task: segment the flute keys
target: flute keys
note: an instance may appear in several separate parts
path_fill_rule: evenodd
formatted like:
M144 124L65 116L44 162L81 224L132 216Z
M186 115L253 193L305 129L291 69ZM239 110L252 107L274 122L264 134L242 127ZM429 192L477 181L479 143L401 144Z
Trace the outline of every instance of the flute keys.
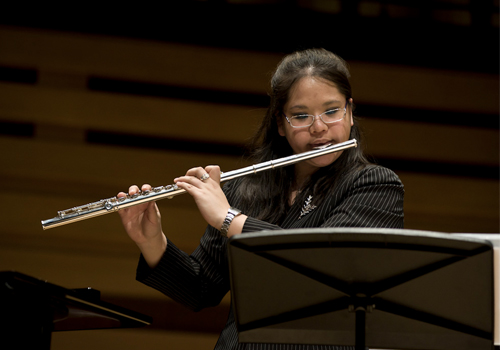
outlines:
M134 194L129 196L130 199L134 199L140 196L142 193L140 190L139 192L138 192Z

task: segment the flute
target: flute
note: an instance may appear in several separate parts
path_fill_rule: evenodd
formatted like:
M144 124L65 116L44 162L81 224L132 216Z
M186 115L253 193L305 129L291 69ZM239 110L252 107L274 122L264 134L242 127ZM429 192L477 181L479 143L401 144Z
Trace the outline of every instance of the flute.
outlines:
M186 192L184 189L178 188L176 184L152 188L150 191L141 191L133 195L127 195L124 197L112 197L69 209L58 211L58 215L54 218L41 221L42 227L44 230L99 216L117 211L121 209L151 201L154 201L166 198L170 199L178 195ZM325 147L277 159L264 162L239 169L222 173L220 183L229 180L267 170L294 164L301 161L344 150L353 147L357 147L357 143L356 138L342 143L329 145Z

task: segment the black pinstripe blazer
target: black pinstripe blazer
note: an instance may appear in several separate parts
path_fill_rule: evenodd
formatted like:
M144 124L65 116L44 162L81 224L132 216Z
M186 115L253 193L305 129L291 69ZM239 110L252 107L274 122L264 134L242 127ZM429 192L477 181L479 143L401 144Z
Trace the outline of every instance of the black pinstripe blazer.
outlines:
M326 198L322 204L299 219L304 202L293 204L280 227L249 217L243 228L243 233L265 230L316 227L362 227L403 228L403 203L404 191L403 186L397 175L390 170L379 166L371 165L342 179L334 194ZM191 309L195 310L218 305L229 289L229 276L226 246L228 240L221 236L218 230L208 226L196 250L190 256L179 249L169 240L167 249L158 266L151 270L141 256L137 272L137 280L158 290ZM339 346L262 344L238 344L237 331L231 311L227 322L217 342L216 349L251 349L266 350L271 349L290 350L351 349L351 347ZM236 180L223 187L228 199L232 206L238 207L239 201L234 192L240 181Z

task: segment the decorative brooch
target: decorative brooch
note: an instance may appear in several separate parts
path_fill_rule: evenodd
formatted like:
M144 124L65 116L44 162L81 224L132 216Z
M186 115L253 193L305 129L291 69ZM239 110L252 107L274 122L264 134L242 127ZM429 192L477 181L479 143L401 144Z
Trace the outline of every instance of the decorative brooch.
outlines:
M299 220L304 216L316 208L316 205L311 205L311 204L313 197L312 195L309 195L305 202L298 219Z

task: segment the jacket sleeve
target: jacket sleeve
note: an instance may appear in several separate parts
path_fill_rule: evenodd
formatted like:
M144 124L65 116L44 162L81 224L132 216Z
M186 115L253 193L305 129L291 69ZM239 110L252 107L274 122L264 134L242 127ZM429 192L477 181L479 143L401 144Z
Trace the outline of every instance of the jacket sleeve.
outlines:
M201 240L200 244L192 254L188 254L181 250L171 241L167 239L167 248L158 265L152 270L141 255L137 270L137 280L157 290L190 309L198 311L203 308L218 305L229 289L228 267L227 263L226 250L227 239L221 236L218 231L209 226Z
M188 254L179 249L173 242L167 239L167 248L160 261L154 269L150 269L141 254L137 270L136 279L141 282L159 291L192 310L198 311L203 308L218 305L229 289L229 274L226 248L228 239L220 235L219 231L208 225L198 247L192 254ZM233 195L229 184L223 188L228 198Z

